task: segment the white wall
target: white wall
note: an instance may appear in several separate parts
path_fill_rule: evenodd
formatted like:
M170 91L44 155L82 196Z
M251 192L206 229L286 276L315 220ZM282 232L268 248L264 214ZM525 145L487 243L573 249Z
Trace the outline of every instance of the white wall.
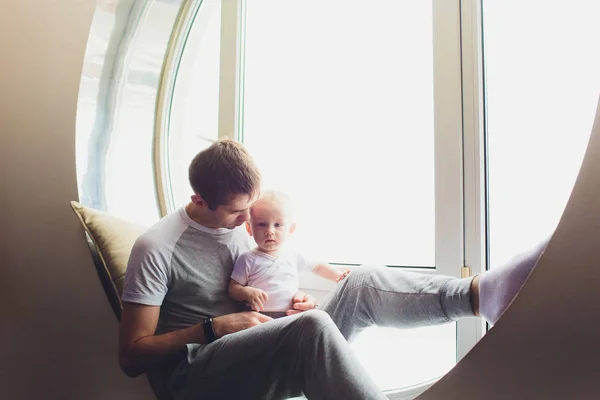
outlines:
M2 0L0 4L0 266L0 318L0 397L7 399L148 399L153 397L144 377L130 380L121 373L117 359L117 322L103 293L87 249L82 231L68 204L69 200L77 199L75 167L75 123L76 103L84 50L95 4L94 0Z

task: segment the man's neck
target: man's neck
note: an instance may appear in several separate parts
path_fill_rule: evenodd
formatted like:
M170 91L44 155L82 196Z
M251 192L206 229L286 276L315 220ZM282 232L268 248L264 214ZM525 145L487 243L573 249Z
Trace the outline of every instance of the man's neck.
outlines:
M206 220L205 215L201 211L201 209L197 207L190 201L185 207L185 211L189 217L191 219L195 222L205 227L213 229L217 229L218 227Z

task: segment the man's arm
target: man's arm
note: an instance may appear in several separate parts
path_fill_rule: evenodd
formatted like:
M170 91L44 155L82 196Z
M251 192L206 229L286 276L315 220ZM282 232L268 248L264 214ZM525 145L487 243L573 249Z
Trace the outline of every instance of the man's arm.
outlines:
M125 302L121 318L119 340L119 362L122 369L128 377L134 377L147 372L154 367L186 353L185 345L189 343L206 343L203 328L201 323L179 330L160 335L154 335L156 329L161 307L136 304ZM258 325L272 319L264 315L254 312L241 312L213 318L213 328L217 338Z
M186 343L205 343L204 333L200 323L184 329L160 335L154 335L157 325L160 312L160 306L150 306L125 302L121 318L119 338L119 359L120 365L125 374L132 377L145 373L153 367L167 361L184 353Z

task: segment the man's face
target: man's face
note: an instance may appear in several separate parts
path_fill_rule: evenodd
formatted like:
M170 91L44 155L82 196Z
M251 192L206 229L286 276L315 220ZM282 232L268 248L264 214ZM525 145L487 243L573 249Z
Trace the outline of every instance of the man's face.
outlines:
M234 196L228 204L218 206L215 210L211 211L214 226L225 228L232 229L245 223L250 217L250 207L256 200L256 196L251 197L251 196L244 194L240 194Z

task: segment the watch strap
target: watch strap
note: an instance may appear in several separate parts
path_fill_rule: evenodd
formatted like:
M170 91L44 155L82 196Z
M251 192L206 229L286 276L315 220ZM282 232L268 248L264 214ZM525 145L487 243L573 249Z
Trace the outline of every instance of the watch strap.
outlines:
M217 340L213 327L213 321L212 317L208 317L210 318L206 318L203 322L203 327L205 338L207 342L207 343L211 343Z

